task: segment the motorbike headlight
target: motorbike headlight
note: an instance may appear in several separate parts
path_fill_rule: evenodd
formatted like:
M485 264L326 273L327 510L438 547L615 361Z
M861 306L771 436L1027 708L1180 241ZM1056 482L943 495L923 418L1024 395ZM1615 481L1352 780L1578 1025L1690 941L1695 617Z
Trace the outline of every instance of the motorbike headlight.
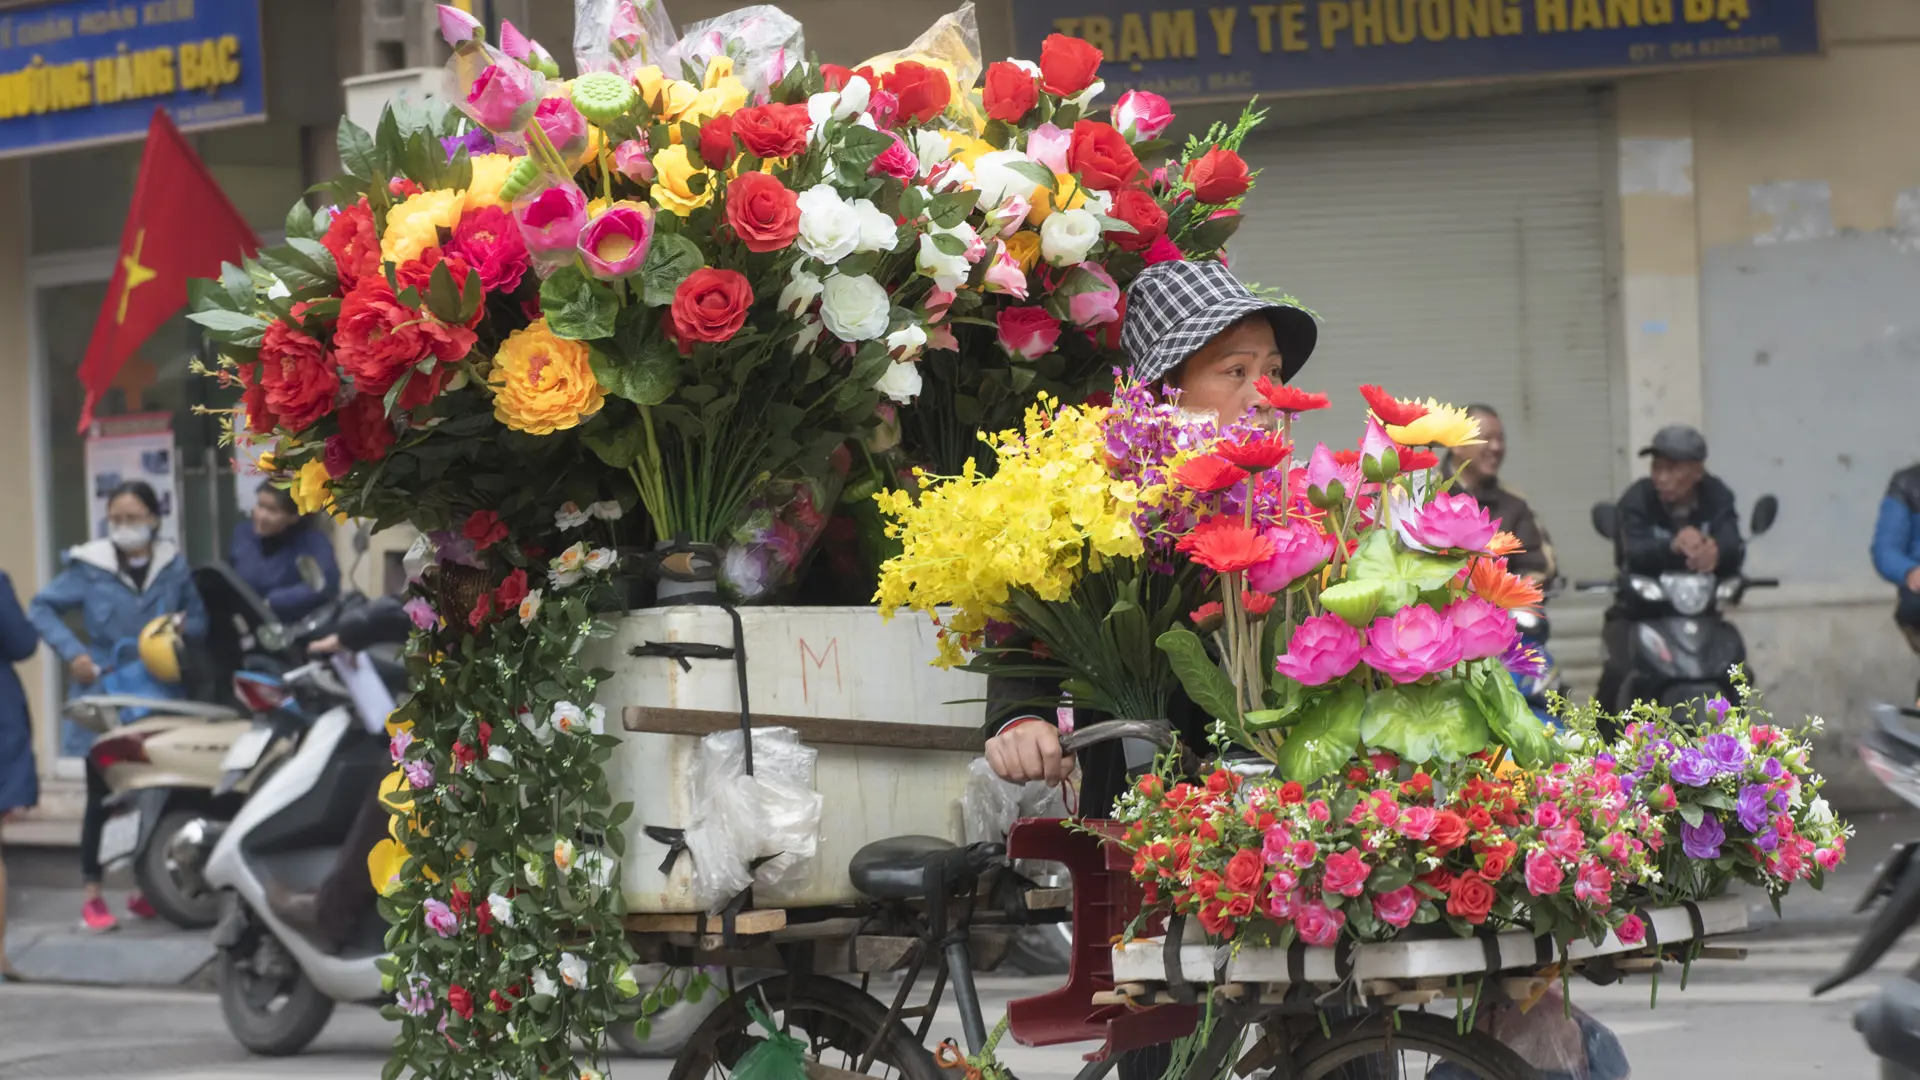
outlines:
M1678 614L1691 617L1701 614L1711 606L1715 590L1715 580L1713 575L1669 573L1661 576L1660 585L1670 603Z
M1720 581L1715 591L1716 599L1723 603L1730 603L1734 600L1740 589L1741 579L1736 576Z
M1629 578L1629 583L1631 587L1641 600L1652 603L1665 602L1666 596L1659 582L1653 579L1636 575Z

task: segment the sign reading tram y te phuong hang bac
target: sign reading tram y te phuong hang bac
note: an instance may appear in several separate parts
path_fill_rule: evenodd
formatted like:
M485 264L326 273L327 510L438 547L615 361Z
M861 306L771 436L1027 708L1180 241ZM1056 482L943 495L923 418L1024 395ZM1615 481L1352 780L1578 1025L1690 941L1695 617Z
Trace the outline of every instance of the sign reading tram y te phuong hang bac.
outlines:
M0 14L0 157L142 137L156 105L165 106L180 129L212 127L265 119L259 0L74 0L70 2L12 9Z
M1106 98L1136 87L1177 101L1475 81L1576 73L1620 72L1774 56L1817 54L1820 47L1816 0L1276 0L1270 3L1205 5L1169 0L1015 0L1016 27L1022 51L1036 52L1043 37L1055 32L1086 39L1105 51Z

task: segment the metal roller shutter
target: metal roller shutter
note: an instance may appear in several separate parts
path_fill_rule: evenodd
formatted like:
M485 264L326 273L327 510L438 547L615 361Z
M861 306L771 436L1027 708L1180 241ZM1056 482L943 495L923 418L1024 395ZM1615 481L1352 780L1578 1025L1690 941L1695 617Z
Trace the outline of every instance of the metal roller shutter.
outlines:
M1335 407L1303 422L1300 440L1352 446L1360 403L1355 386L1377 382L1401 396L1490 404L1503 416L1509 445L1505 478L1526 494L1550 532L1568 576L1603 576L1611 553L1587 522L1591 503L1615 495L1614 367L1608 346L1612 295L1607 268L1608 95L1582 89L1532 92L1464 105L1268 132L1249 140L1244 152L1259 176L1245 223L1228 250L1242 280L1274 286L1298 296L1324 318L1319 347L1298 382L1334 395Z

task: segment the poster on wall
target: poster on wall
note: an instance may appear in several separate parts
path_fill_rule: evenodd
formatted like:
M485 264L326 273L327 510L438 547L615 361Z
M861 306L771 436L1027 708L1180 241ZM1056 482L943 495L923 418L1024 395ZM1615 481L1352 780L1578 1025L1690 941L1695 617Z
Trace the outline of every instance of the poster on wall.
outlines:
M178 502L178 457L169 413L143 413L97 420L86 437L84 462L89 492L89 537L96 539L107 536L107 506L111 492L123 482L141 480L153 488L162 509L158 537L180 545Z

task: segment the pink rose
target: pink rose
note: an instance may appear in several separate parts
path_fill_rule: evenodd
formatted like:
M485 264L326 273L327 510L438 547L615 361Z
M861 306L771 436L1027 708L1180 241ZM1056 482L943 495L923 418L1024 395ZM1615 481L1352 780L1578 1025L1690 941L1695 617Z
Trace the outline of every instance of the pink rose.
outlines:
M1284 922L1292 919L1301 906L1303 899L1299 891L1292 888L1284 890L1278 887L1276 874L1276 884L1269 895L1268 910L1270 917L1277 921Z
M998 344L1012 356L1025 360L1032 360L1051 352L1060 337L1061 327L1059 321L1040 307L1011 307L1002 310L996 318Z
M1407 532L1417 543L1434 550L1460 549L1470 551L1483 551L1498 532L1498 525L1471 494L1441 494L1420 509L1407 524Z
M1533 816L1534 824L1543 829L1551 829L1561 824L1562 816L1559 808L1555 803L1548 802L1540 804L1536 809Z
M1608 903L1613 882L1612 872L1599 862L1590 860L1580 867L1574 889L1574 895L1576 899L1584 902L1604 904Z
M870 169L871 175L884 175L895 179L906 180L913 178L918 171L919 163L917 158L904 140L897 134L892 133L893 145L876 157Z
M1381 920L1396 928L1404 928L1411 923L1419 908L1420 896L1410 884L1384 894L1375 895L1372 899L1374 914Z
M1642 944L1646 937L1646 926L1637 914L1629 914L1615 930L1616 935L1622 943L1630 946Z
M1262 855L1265 862L1270 865L1281 861L1285 858L1291 842L1290 829L1284 821L1267 829L1263 836Z
M504 62L488 65L475 80L461 104L463 111L482 127L495 134L518 133L532 117L534 105L541 88L541 81L535 73L517 62L501 57Z
M1071 172L1068 166L1068 152L1072 137L1071 132L1059 128L1051 123L1041 125L1029 134L1025 152L1029 160L1041 165L1056 174L1065 174Z
M1825 870L1830 872L1838 868L1844 856L1844 852L1837 848L1818 848L1814 854L1815 861Z
M985 291L1007 295L1017 300L1025 300L1028 295L1028 276L1017 261L1007 251L1004 242L995 240L995 251L984 279Z
M1271 891L1276 894L1292 892L1298 886L1298 876L1294 871L1283 868L1278 868L1273 870L1269 879Z
M527 249L535 255L550 255L575 248L587 220L586 198L579 188L570 183L547 188L531 200L514 208Z
M1568 822L1557 828L1549 830L1542 835L1544 849L1556 859L1571 860L1580 855L1585 837L1575 823Z
M1363 654L1360 633L1334 613L1325 613L1304 620L1296 630L1288 644L1286 653L1276 658L1275 667L1280 674L1308 686L1323 685L1348 674L1359 662Z
M1466 596L1447 607L1446 613L1459 635L1461 661L1466 662L1500 656L1511 646L1518 635L1518 629L1510 612L1478 596Z
M1531 895L1540 896L1557 894L1564 881L1564 871L1558 862L1546 852L1538 850L1529 853L1525 863L1525 881Z
M1350 897L1360 895L1371 870L1358 851L1344 851L1329 855L1325 861L1323 886L1326 891Z
M1297 519L1286 524L1265 529L1265 535L1274 543L1275 553L1268 560L1247 570L1247 588L1262 593L1278 593L1317 569L1331 557L1334 546L1333 538L1309 522Z
M1298 840L1293 844L1289 858L1296 865L1303 868L1313 865L1318 856L1318 846L1313 840Z
M1444 615L1426 605L1417 603L1374 621L1367 632L1367 643L1359 655L1370 667L1387 675L1397 684L1410 683L1426 675L1447 670L1460 661L1460 650L1457 631Z
M1403 809L1395 826L1396 830L1401 835L1414 840L1426 840L1430 835L1435 823L1435 812L1432 808L1424 806L1414 806Z
M1330 810L1325 800L1315 800L1308 805L1308 817L1314 821L1324 823L1330 821Z
M1119 318L1119 306L1122 294L1120 289L1108 272L1097 264L1085 261L1079 268L1097 280L1098 287L1090 291L1077 293L1069 298L1069 317L1074 324L1083 328L1089 328L1114 322Z
M1132 90L1122 95L1112 111L1112 125L1136 141L1153 140L1173 122L1174 112L1165 98L1150 92Z
M1175 242L1163 234L1150 245L1143 254L1145 265L1152 265L1163 262L1183 260L1185 256Z
M1337 940L1346 920L1344 913L1330 909L1322 902L1314 900L1297 906L1293 914L1293 920L1301 940L1310 946L1323 947L1332 945Z
M637 184L652 184L657 174L650 158L648 143L643 133L640 138L623 141L615 149L613 159L615 169Z

